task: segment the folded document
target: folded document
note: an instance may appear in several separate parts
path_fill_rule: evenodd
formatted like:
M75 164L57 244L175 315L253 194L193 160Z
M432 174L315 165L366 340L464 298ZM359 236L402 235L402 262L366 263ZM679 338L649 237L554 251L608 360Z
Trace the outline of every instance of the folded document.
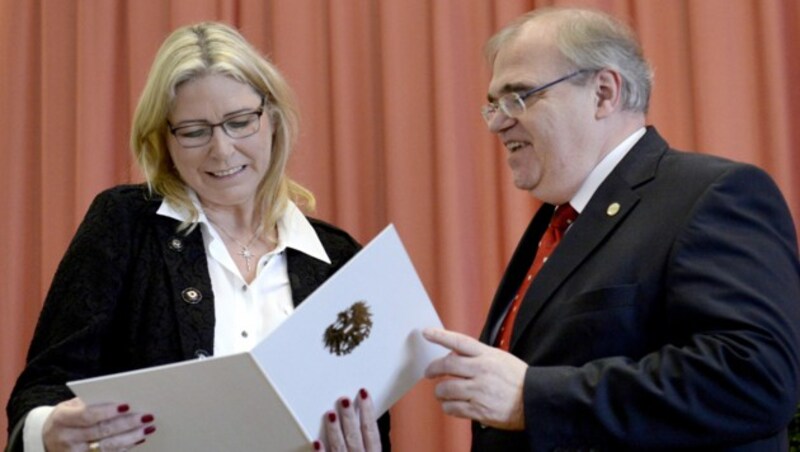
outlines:
M442 327L441 322L394 228L390 225L302 303L289 318L250 352L177 363L67 383L85 403L110 402L129 403L134 410L155 414L158 431L136 450L146 451L257 451L296 452L309 450L310 443L323 436L323 414L333 408L337 399L343 396L354 398L362 387L368 390L379 413L384 413L423 376L424 369L433 360L446 354L446 349L423 340L419 331L426 327Z

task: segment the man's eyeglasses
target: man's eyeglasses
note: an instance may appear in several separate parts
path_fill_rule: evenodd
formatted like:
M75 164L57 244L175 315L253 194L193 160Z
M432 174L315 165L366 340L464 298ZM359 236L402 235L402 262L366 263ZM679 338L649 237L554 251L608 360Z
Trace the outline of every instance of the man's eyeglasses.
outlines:
M589 71L588 69L581 69L538 87L535 87L525 91L508 93L500 97L497 101L486 104L481 109L481 113L487 124L491 123L498 111L511 118L515 118L525 113L526 109L525 99L535 94L540 93L547 89L552 87L557 84Z
M174 135L179 144L185 148L191 148L203 146L209 143L213 135L213 129L216 127L221 127L225 134L234 139L241 139L253 135L259 131L261 123L260 119L265 109L262 107L254 111L242 113L228 118L221 122L213 124L204 122L200 122L174 127L168 123L170 132Z

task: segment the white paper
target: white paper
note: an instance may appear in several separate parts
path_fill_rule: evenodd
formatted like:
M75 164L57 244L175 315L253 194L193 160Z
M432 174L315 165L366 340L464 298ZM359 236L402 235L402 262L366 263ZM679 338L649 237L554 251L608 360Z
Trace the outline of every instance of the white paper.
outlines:
M69 383L70 388L87 403L109 402L129 403L134 410L155 414L157 431L135 450L140 451L309 451L309 440L296 422L287 412L283 403L249 353L231 355L175 364Z
M312 440L323 437L323 416L342 395L355 399L360 388L367 388L379 413L385 412L423 376L424 368L434 359L445 355L448 351L421 338L421 328L443 326L394 228L390 225L333 276L305 300L287 320L250 352L179 363L69 383L69 387L87 403L110 402L129 403L134 410L155 414L157 430L138 450L164 451L201 450L296 452L308 450ZM358 301L368 308L372 324L368 336L349 353L339 355L329 350L324 341L325 330Z

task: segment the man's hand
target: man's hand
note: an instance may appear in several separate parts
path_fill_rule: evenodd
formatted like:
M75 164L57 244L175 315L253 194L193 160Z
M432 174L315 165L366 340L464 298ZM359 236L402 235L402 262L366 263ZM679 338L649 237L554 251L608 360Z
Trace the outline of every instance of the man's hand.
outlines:
M527 364L511 354L501 350L484 344L468 336L445 330L428 328L423 331L423 335L428 341L444 346L452 351L448 355L432 362L426 369L425 376L430 379L443 378L435 387L435 395L442 405L443 411L450 415L474 420L488 426L509 430L522 430L525 426L523 403L523 386Z

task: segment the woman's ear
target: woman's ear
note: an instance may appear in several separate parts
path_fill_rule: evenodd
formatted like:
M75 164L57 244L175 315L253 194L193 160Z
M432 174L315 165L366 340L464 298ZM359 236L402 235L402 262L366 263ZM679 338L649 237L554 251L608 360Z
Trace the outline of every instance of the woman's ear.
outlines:
M612 69L602 69L595 75L596 117L598 120L606 117L615 112L619 111L621 107L621 93L623 80L618 72Z

